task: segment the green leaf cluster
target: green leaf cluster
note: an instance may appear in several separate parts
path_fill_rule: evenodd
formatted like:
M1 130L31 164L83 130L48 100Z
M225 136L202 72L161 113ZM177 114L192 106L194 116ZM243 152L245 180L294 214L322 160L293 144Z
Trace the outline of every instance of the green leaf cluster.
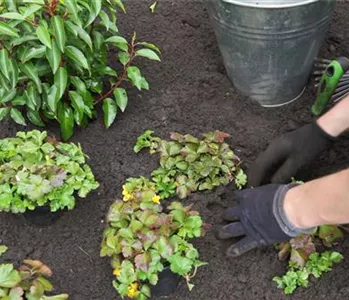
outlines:
M239 190L247 183L247 177L241 167L241 161L224 141L229 135L223 132L217 131L204 134L202 140L188 134L184 135L177 133L172 133L170 142L153 136L153 132L148 130L138 138L133 151L138 152L145 148L149 148L151 154L156 152L160 154L160 167L152 172L152 179L155 183L157 192L163 199L176 195L182 199L187 197L190 193L199 191L210 190L221 185L225 185L233 181Z
M85 163L86 157L79 144L69 143L61 143L47 136L47 132L41 132L37 130L26 132L18 132L15 138L7 138L0 140L0 211L16 213L22 213L28 210L33 210L39 206L49 205L53 212L66 208L70 210L74 208L75 204L75 193L77 192L80 197L84 198L91 191L97 188L99 185L96 181L90 167Z
M102 257L106 256L111 257L114 274L116 278L113 283L114 287L122 297L136 298L138 300L146 299L151 296L149 285L156 285L158 281L158 273L163 271L164 267L169 266L173 272L182 276L189 280L196 273L196 269L204 264L199 259L199 252L188 240L202 236L203 231L201 218L197 212L192 210L190 206L185 208L180 202L173 202L164 210L159 202L160 198L157 194L155 184L144 177L128 179L123 188L123 200L118 200L113 203L107 216L108 227L104 231L101 253Z
M56 120L60 125L62 138L66 140L73 136L74 126L86 126L96 115L96 105L103 101L104 123L107 128L114 122L118 110L124 112L128 103L128 98L124 83L129 82L139 90L149 89L149 85L139 69L134 63L135 57L144 57L151 60L160 61L160 51L154 44L136 41L135 33L131 41L127 41L120 33L117 26L118 9L125 13L125 8L121 0L26 0L20 1L0 0L0 120L9 117L19 124L26 125L27 120L37 126L44 126L47 121ZM107 58L111 51L114 55L119 67L112 67Z
M18 269L13 264L7 263L0 263L0 300L22 300L23 298L29 300L65 300L70 297L66 294L51 296L44 295L48 292L50 293L54 290L52 283L47 278L52 276L52 272L49 267L44 264L40 261L27 259L23 263Z
M331 271L334 264L342 261L343 257L340 253L333 251L327 251L320 254L316 252L309 255L309 259L304 267L299 267L298 265L290 263L289 265L289 269L286 274L281 277L277 276L272 279L277 283L279 289L283 289L285 294L291 294L299 287L307 287L309 282L309 278L312 274L315 278L320 278L322 274Z

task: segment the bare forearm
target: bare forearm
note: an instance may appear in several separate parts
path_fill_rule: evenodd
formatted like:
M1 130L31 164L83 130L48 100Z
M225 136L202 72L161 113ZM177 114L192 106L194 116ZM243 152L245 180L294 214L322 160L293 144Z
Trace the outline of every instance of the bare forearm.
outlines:
M320 127L331 136L336 137L343 133L345 131L349 129L349 96L347 96L327 113L319 118L317 122Z
M330 224L342 224L349 223L349 169L309 182L291 189L286 195L284 205L285 211L292 223L300 228L309 228L321 225Z

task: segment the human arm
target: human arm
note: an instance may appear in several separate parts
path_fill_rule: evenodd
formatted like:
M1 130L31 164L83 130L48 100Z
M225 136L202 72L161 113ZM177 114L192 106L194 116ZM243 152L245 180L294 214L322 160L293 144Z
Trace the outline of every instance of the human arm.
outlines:
M278 183L282 183L289 182L299 169L309 163L326 149L330 147L332 143L335 139L349 128L349 96L340 102L328 112L322 116L315 122L304 126L294 131L287 133L273 141L267 149L260 155L249 169L248 175L249 181L249 185L255 187L267 182Z
M303 233L312 233L316 226L328 224L340 224L349 223L349 169L343 171L315 180L306 183L302 185L288 184L290 185L274 184L265 185L259 188L249 189L236 193L237 205L226 210L224 217L229 223L221 227L218 232L218 239L229 239L237 237L244 237L229 247L227 251L227 256L236 257L259 246L268 245L284 241Z

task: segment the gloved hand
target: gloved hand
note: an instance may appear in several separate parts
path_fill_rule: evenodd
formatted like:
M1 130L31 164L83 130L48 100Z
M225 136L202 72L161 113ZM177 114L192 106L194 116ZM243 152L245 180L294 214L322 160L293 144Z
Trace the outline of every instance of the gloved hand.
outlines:
M217 239L227 239L239 237L244 237L228 248L227 255L231 257L236 257L259 246L267 245L285 241L302 233L311 233L313 229L301 229L294 226L289 220L284 210L284 198L289 189L297 185L295 184L283 185L272 184L253 189L247 189L236 193L237 201L238 205L234 207L227 209L223 218L228 221L232 221L228 225L222 226L218 232Z
M331 145L335 138L329 135L325 132L315 123L311 123L280 137L273 141L266 151L262 153L248 171L249 186L256 187L264 183L270 182L273 183L286 183L290 182L292 177L296 175L297 171L302 167L309 163L323 151Z

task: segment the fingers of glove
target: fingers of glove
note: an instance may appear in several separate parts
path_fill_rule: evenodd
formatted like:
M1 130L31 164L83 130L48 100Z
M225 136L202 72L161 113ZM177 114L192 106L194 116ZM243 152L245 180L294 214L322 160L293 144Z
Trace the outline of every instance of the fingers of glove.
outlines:
M272 183L279 183L279 184L283 183L287 183L291 182L292 177L294 177L299 169L300 169L302 165L301 164L296 162L292 159L291 158L287 160L286 160L273 176L271 180Z
M242 224L239 222L234 222L236 223L231 223L221 227L219 231L217 233L217 238L220 239L228 239L241 236L246 235L246 231Z
M225 210L225 212L223 214L222 218L227 221L234 221L239 220L239 210L238 206L234 207L231 207Z
M252 250L257 247L258 247L258 242L251 237L250 236L246 236L238 242L234 244L227 249L226 253L228 257L237 257L243 254Z
M285 161L290 151L289 144L284 142L280 139L275 141L261 154L259 156L254 163L249 169L247 176L248 176L248 182L249 186L254 187L260 186L265 178L275 169Z

